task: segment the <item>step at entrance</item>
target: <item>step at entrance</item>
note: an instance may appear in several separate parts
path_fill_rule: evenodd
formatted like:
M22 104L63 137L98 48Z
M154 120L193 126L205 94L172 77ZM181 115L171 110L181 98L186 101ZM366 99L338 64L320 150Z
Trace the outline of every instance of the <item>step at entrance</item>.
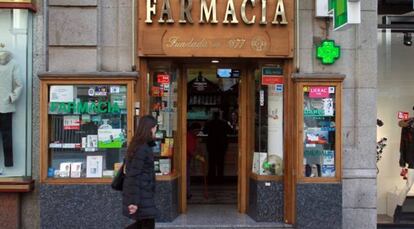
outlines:
M196 229L203 228L207 229L220 228L235 228L240 229L257 228L261 228L265 229L269 228L276 229L282 229L295 228L290 225L275 222L273 223L268 223L256 222L251 218L247 215L238 213L236 205L188 205L188 210L187 214L183 214L181 215L171 223L157 223L155 228L179 228Z

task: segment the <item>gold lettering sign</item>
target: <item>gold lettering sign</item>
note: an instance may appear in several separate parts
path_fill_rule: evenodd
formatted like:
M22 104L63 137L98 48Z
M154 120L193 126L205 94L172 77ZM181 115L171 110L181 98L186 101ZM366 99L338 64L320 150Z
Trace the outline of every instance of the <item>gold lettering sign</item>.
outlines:
M200 23L205 23L204 19L203 18L205 17L207 23L209 22L213 24L217 24L218 23L217 18L216 4L216 0L211 0L210 6L211 7L207 8L207 4L206 0L201 0L201 8L200 19ZM211 21L210 20L210 18L211 14L213 18Z
M228 0L227 6L226 9L225 17L223 21L223 24L227 24L229 23L228 18L228 16L231 16L232 18L231 24L238 24L237 16L236 15L235 8L233 0Z
M238 24L237 11L239 10L243 23L249 25L256 24L256 15L250 15L250 21L246 14L246 10L247 9L249 2L252 10L259 4L256 4L256 0L243 0L240 5L235 5L234 0L227 0L225 11L222 22L224 24ZM150 24L152 23L152 16L159 14L159 18L158 23L163 24L168 23L173 24L175 21L173 17L172 6L171 8L170 0L162 0L162 6L157 13L157 0L146 0L146 18L145 23ZM217 0L200 0L200 18L199 23L202 24L207 23L214 24L218 24L217 13ZM275 7L275 12L274 10L272 25L284 25L288 24L285 8L284 0L272 0L271 3L276 5L271 8ZM193 4L193 0L180 0L180 13L178 22L182 24L193 23L192 14ZM267 25L267 0L261 0L261 15L259 24L263 25Z
M174 21L172 17L171 7L170 2L169 0L164 0L163 2L161 16L160 14L160 19L157 21L160 23L165 23L164 16L167 16L167 23L174 23Z
M180 18L179 23L186 23L188 19L189 24L190 23L193 23L193 20L191 14L192 4L192 0L181 0L181 7ZM186 17L187 19L187 20L185 19Z
M147 0L147 4L146 5L147 7L147 11L145 23L152 23L151 15L155 15L156 13L156 0L152 1L154 0Z
M248 20L247 16L246 15L246 6L248 2L250 2L253 8L255 5L255 1L249 0L243 0L241 8L241 15L242 19L245 24L253 24L255 23L256 15L253 16L251 20Z
M279 21L277 19L279 16L282 17L282 22L281 20L280 24L288 24L287 20L286 19L285 11L284 7L283 0L278 0L278 1L275 13L274 20L273 19L272 24L279 24Z
M262 15L261 19L260 24L265 25L267 24L267 19L266 21L267 13L266 7L267 9L267 4L266 0L262 0L262 11L261 15Z

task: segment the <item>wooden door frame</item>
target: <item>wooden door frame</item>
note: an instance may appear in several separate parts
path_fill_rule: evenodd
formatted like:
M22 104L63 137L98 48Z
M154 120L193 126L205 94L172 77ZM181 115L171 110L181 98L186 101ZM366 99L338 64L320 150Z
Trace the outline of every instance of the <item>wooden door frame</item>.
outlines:
M246 213L247 209L248 197L247 193L248 183L247 162L248 122L247 111L248 97L246 93L248 88L248 84L242 82L246 81L249 75L248 71L248 67L242 67L242 64L227 63L215 65L217 66L224 65L227 67L236 67L242 71L241 77L239 81L239 95L238 93L239 106L238 110L239 116L239 126L238 149L238 185L237 183L238 191L238 211L241 213ZM186 174L187 167L186 165L187 161L186 148L187 122L187 72L189 68L212 68L212 64L198 64L194 63L188 64L181 64L181 71L178 88L179 88L179 100L181 103L180 107L181 113L180 117L181 123L180 127L182 128L181 135L181 143L183 144L181 148L181 174ZM186 176L181 176L179 187L181 187L180 193L180 213L187 213L186 184Z
M239 152L238 167L239 171L238 178L238 211L246 214L248 207L249 181L251 172L249 169L252 162L252 156L248 153L255 148L253 139L254 127L253 117L254 113L254 101L252 101L250 92L254 86L254 69L264 63L275 61L270 59L257 59L240 63L235 58L228 61L214 66L220 66L224 65L232 67L236 66L243 72L239 82L239 135L238 144ZM181 165L174 165L174 169L178 172L179 202L179 210L182 214L187 212L186 186L186 166L187 160L186 156L187 114L187 68L210 68L214 65L205 62L201 63L194 59L150 59L140 58L140 81L137 85L139 99L141 102L141 112L145 114L148 97L147 72L149 72L149 62L158 61L172 63L177 67L178 72L177 76L178 88L178 100L180 103L178 111L177 127L181 129L178 134L180 139L178 143L182 146L178 149L179 158L177 162ZM293 63L291 59L286 59L283 66L286 71L284 75L286 80L285 89L286 92L284 102L285 113L284 142L285 147L284 194L284 213L285 223L295 224L296 213L295 208L296 177L295 172L296 168L294 164L296 157L294 149L295 140L292 131L290 127L294 124L295 103L291 75L293 71Z

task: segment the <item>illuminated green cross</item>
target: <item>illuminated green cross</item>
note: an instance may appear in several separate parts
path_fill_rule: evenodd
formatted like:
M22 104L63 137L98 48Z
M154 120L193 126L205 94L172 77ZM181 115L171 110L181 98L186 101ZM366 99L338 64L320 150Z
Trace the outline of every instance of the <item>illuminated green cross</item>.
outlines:
M323 65L329 65L335 63L336 60L340 58L340 46L335 45L335 41L331 40L325 40L323 41L322 41L321 45L317 47L317 58L321 60Z

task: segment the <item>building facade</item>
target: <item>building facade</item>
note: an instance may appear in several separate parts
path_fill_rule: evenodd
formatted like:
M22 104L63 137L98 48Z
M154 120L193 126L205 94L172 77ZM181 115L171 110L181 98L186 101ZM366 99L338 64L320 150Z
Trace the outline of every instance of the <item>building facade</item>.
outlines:
M160 164L168 162L158 174L156 197L160 213L159 222L170 222L188 211L186 195L186 129L191 120L201 120L212 115L193 108L201 104L213 107L220 104L224 116L235 111L238 122L237 134L232 136L237 144L228 146L235 156L234 170L237 181L237 210L260 222L281 222L301 228L375 228L377 223L376 198L376 168L374 151L376 138L377 53L377 0L360 1L361 23L334 32L332 19L315 17L316 1L309 0L247 1L238 0L220 1L191 0L183 1L86 0L82 1L40 0L32 3L35 12L28 10L30 17L27 35L33 42L23 49L28 50L27 63L19 62L28 69L25 83L28 101L21 105L31 115L20 118L28 121L29 138L24 141L28 148L20 157L25 157L27 172L16 176L32 178L35 189L14 196L21 209L20 215L22 228L88 227L120 228L129 222L121 216L121 196L109 186L115 164L122 161L126 142L132 138L136 118L143 114L151 114L157 118L160 129ZM332 40L341 47L340 56L333 65L324 65L316 56L318 48L324 40ZM209 81L219 84L220 88L237 87L237 94L229 93L217 100L209 90ZM2 14L11 13L16 4L3 3ZM10 177L6 169L0 177L0 183ZM0 38L7 48L12 42ZM225 103L225 98L233 97L233 102Z

